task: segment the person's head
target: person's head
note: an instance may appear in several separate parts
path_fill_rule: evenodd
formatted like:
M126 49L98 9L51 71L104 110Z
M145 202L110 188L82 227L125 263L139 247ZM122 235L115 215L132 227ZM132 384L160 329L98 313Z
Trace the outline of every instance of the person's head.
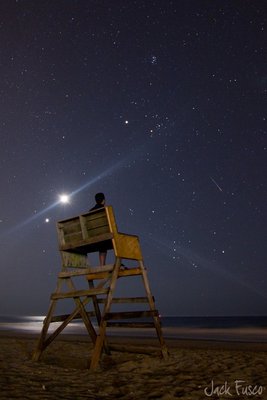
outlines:
M96 203L100 205L100 204L104 204L105 202L105 197L104 193L98 193L95 195L95 199Z

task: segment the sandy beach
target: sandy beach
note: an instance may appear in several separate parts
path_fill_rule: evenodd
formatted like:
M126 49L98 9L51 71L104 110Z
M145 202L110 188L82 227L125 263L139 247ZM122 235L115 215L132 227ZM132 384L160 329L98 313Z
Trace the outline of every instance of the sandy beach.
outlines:
M211 398L230 399L246 399L253 398L267 399L267 344L255 343L218 342L212 341L166 340L170 353L169 359L165 361L154 355L137 354L125 352L113 352L111 356L103 355L99 369L93 372L88 371L87 367L91 352L92 346L88 338L84 336L65 335L58 338L47 348L39 362L32 362L31 356L36 344L37 336L28 334L18 334L13 332L1 331L0 336L0 371L0 399L67 399L71 400L88 399L190 399L200 400ZM113 337L109 340L115 344L125 344L133 342L147 346L152 344L153 339L145 338L125 338Z

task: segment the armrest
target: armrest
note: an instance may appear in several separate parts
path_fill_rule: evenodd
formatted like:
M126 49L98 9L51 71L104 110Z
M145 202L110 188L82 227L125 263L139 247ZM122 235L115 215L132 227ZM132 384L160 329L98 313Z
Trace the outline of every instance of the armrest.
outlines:
M117 233L113 239L115 256L128 259L138 260L142 260L142 255L138 236L134 235L130 235L121 233Z

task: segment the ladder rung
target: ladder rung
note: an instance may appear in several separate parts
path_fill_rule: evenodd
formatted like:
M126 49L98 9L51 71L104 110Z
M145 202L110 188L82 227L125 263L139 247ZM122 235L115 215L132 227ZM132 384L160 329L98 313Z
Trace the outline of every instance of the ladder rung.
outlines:
M58 293L56 292L51 294L51 300L54 300L68 298L73 298L87 296L94 296L103 294L107 294L109 290L108 288L103 289L103 288L99 289L82 290L70 291L72 292Z
M69 316L69 314L64 314L66 315L60 315L54 316L51 318L51 322L61 322L66 320ZM89 317L93 317L95 316L95 312L91 311L92 312L86 312L87 316ZM80 319L83 317L79 314L75 315L72 319Z
M142 269L140 268L131 268L127 269L120 269L118 276L119 277L133 276L142 275Z
M114 265L112 264L106 264L108 265L94 267L86 268L80 268L76 270L68 271L61 271L58 275L59 278L65 278L79 276L94 274L100 274L104 272L111 271L114 269Z
M89 281L104 279L109 278L107 277L111 277L111 275L112 271L108 272L108 271L104 272L92 273L86 275L86 279Z
M103 271L99 270L99 272L90 271L90 273L86 276L87 280L104 279L110 276L111 272L112 272L113 268ZM118 277L136 276L142 274L142 270L139 268L131 268L127 269L121 269L119 272Z
M114 268L114 264L106 264L106 265L94 267L92 267L90 272L93 273L99 273L103 272L112 271Z
M153 322L107 322L107 326L110 327L120 327L125 328L123 327L136 328L154 328L155 326Z
M112 303L146 303L148 302L148 298L146 297L125 297L121 298L114 298L112 299ZM105 303L106 299L102 298L100 299L99 297L98 302L99 303Z
M77 271L63 271L58 274L58 278L67 278L71 277L80 276L86 275L91 272L91 268L86 268L82 269L78 269Z
M120 312L115 312L107 313L104 317L105 320L123 319L140 318L151 317L158 316L158 310L152 310L148 311L140 311Z

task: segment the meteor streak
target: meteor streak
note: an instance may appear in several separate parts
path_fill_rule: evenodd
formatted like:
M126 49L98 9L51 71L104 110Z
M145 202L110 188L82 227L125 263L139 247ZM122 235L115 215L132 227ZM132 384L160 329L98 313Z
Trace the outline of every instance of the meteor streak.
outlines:
M221 192L223 192L223 190L211 176L210 177L210 178L212 181Z

